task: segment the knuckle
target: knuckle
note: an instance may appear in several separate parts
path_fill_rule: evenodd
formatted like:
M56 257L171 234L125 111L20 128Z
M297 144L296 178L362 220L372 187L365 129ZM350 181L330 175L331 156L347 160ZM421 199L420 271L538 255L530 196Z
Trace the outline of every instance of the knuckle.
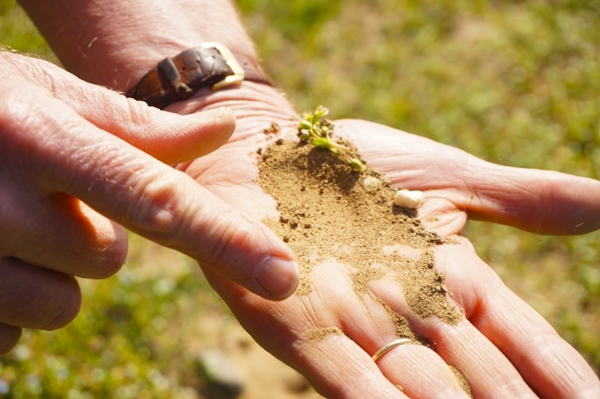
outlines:
M241 267L256 263L261 254L265 256L263 248L255 246L257 230L236 211L219 203L214 203L208 200L198 204L198 194L189 191L185 183L188 176L176 170L168 169L168 172L156 175L144 183L141 178L137 183L140 187L136 201L131 201L134 205L130 212L132 217L131 225L139 227L146 237L184 253L196 259L204 267L208 267L236 282L248 282L252 267Z
M261 249L253 244L257 233L250 223L244 223L239 214L232 210L219 210L218 220L212 226L202 247L200 256L202 263L237 283L248 282L253 271L252 265L258 263L265 255ZM238 249L233 252L232 248Z
M62 85L54 75L46 68L44 64L39 63L28 63L30 75L33 80L37 83L48 89L54 96L59 96Z
M133 127L141 125L145 125L153 119L153 113L158 110L149 106L146 102L140 101L130 98L125 99L128 111L125 115L127 116L128 120L121 121L127 126Z
M19 55L11 58L12 65L15 69L15 73L32 83L43 87L49 90L55 96L59 95L62 90L68 90L67 83L64 78L65 72L52 63L32 57Z
M29 88L21 87L14 85L8 87L4 87L0 95L0 99L4 105L0 109L0 118L2 135L16 139L20 137L15 132L21 132L27 130L29 126L34 125L32 116L39 111L36 96L40 94L39 90L29 90Z
M182 194L177 192L179 185L178 177L182 173L175 170L169 170L169 172L154 174L147 173L145 177L140 178L135 182L132 190L133 194L137 198L131 202L129 213L131 220L133 226L137 226L148 233L155 234L161 238L161 241L168 240L175 237L185 223L184 212L180 207L180 202L185 200Z

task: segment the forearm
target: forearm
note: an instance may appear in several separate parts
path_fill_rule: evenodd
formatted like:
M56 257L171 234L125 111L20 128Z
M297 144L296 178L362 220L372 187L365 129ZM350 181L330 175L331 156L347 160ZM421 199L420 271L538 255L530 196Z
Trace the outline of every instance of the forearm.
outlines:
M125 91L132 86L159 61L169 56L173 56L186 49L208 41L219 41L235 52L257 58L251 40L246 33L234 7L229 0L171 0L167 2L160 0L83 0L79 1L57 0L50 2L39 0L19 0L20 3L30 16L66 68L86 81Z

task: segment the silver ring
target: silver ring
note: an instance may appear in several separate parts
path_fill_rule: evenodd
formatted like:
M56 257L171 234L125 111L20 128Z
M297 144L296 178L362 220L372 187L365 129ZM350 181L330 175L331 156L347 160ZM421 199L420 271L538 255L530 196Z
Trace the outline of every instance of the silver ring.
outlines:
M385 354L394 348L398 346L412 342L410 339L406 338L401 338L393 341L389 343L377 351L372 357L373 361L376 362Z

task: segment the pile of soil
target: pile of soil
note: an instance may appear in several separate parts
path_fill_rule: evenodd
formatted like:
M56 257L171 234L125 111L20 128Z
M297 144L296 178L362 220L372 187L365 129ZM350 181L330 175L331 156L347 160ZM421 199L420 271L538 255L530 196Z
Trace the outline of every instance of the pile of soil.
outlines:
M360 298L366 293L368 282L382 278L388 271L394 271L403 288L406 301L414 312L422 318L436 316L450 324L457 324L463 317L447 300L444 278L435 267L432 248L443 243L451 243L448 239L426 230L417 218L415 210L394 206L393 200L396 189L390 187L379 173L368 168L361 172L354 170L348 162L348 154L337 154L302 142L284 141L280 139L262 151L259 179L263 189L277 201L280 220L265 220L266 224L294 250L301 268L301 280L297 295L306 295L311 292L310 274L312 267L325 260L333 258L351 267L354 290ZM381 182L380 188L372 193L365 190L362 183L367 176L377 177ZM400 254L400 248L417 249L418 256L413 259Z

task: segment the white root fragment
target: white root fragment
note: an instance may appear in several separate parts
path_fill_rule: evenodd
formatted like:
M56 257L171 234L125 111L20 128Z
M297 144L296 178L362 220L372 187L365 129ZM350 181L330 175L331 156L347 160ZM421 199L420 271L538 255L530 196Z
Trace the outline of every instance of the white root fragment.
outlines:
M422 204L423 198L423 193L417 190L413 191L404 189L400 189L402 190L397 191L394 197L394 204L402 207L414 209L418 208Z
M381 186L381 181L375 177L369 176L363 180L363 186L364 190L368 193L375 193Z

